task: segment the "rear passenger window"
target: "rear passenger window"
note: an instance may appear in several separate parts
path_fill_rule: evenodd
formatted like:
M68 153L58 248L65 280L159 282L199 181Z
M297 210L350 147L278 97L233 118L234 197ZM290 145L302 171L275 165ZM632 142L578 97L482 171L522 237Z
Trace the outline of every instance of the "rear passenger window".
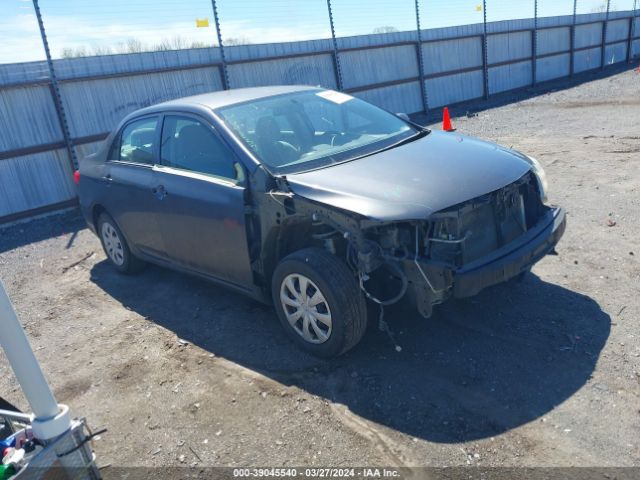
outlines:
M119 160L129 162L144 164L154 164L153 151L155 137L155 133L158 121L157 117L153 118L147 118L140 120L134 121L126 125L122 131L119 156Z
M162 131L161 156L162 165L233 180L238 179L233 155L223 142L208 126L193 118L167 115L165 118Z

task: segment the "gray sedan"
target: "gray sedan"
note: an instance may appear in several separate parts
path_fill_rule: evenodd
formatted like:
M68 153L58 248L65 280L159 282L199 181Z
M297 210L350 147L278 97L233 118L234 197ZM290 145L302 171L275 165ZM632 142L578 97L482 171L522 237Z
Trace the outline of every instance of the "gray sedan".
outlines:
M81 160L78 178L81 209L90 227L100 238L110 263L122 273L136 272L147 261L197 275L274 305L287 334L307 351L320 356L336 356L357 345L367 326L367 308L379 308L399 302L412 303L424 317L432 314L433 306L451 297L472 296L485 287L525 274L532 265L554 249L566 226L563 209L546 204L546 176L536 159L503 147L455 133L429 130L344 93L317 88L288 86L229 90L179 99L139 110L126 117L97 153Z

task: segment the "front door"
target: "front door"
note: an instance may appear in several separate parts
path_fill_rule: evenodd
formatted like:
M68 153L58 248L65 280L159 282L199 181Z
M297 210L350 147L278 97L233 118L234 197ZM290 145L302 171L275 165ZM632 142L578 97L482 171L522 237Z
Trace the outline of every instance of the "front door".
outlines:
M171 260L185 267L243 287L250 287L253 282L250 264L245 223L245 189L243 172L230 149L206 121L198 117L186 115L165 115L162 129L160 153L160 165L154 167L153 187L158 205L158 219L166 251Z

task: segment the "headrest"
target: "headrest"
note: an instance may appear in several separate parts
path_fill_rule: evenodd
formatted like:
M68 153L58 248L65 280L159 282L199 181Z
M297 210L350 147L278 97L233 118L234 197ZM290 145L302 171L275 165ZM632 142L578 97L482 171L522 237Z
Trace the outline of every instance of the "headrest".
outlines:
M141 128L133 131L131 135L131 145L138 147L142 147L153 143L155 131L155 128Z
M271 116L264 116L259 118L257 122L255 131L256 135L259 139L268 140L274 141L279 139L280 135L280 129L275 119Z

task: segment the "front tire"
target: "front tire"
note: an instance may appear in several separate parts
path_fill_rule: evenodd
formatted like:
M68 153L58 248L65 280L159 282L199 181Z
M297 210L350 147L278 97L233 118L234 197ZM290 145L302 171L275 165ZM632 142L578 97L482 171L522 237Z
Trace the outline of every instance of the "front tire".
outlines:
M121 231L111 216L106 213L102 213L98 220L98 234L102 244L105 253L111 265L117 269L120 273L129 274L140 271L145 266L144 262L133 255Z
M367 323L366 304L355 278L344 262L332 254L317 248L308 248L293 253L283 259L276 268L272 280L272 296L279 319L290 338L305 350L315 355L323 357L331 357L340 355L352 348L360 341L366 329Z

